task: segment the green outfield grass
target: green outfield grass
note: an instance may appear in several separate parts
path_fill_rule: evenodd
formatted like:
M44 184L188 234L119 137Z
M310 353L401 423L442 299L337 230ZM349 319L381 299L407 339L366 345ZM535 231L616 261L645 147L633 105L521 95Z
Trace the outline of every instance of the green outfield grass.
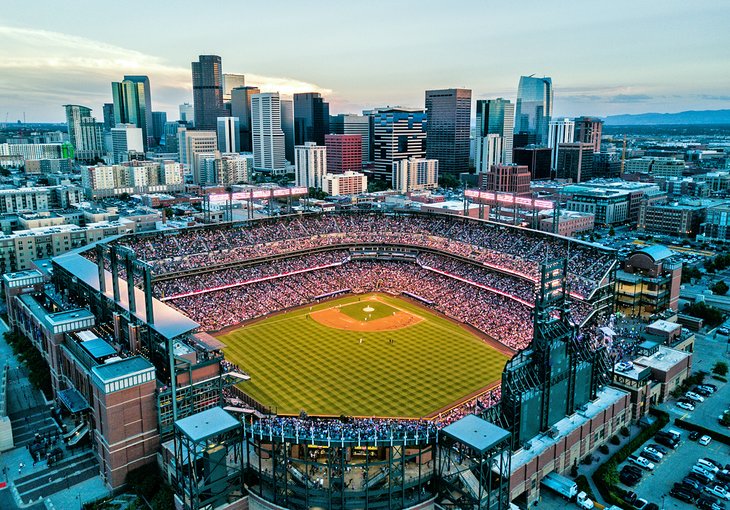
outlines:
M408 311L424 319L416 324L394 331L370 332L348 331L326 327L308 317L309 306L251 324L219 337L226 345L225 356L251 375L251 380L240 384L240 388L259 402L274 407L279 414L298 414L302 409L311 415L384 416L417 417L429 415L498 380L508 357L458 325L413 303L380 293L378 297L383 303L364 302L365 296L351 296L312 306L313 311L341 305L341 312L357 319L363 319L362 307L370 303L383 318L397 309Z

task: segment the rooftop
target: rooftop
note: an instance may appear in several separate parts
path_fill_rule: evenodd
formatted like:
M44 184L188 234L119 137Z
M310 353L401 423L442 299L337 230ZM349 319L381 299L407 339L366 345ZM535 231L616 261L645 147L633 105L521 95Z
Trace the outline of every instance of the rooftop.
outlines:
M136 356L123 359L110 363L99 365L92 368L92 372L104 383L112 382L118 379L154 368L150 362L141 356Z
M226 411L219 407L215 407L176 421L175 426L192 441L199 441L232 430L240 425L239 421Z
M442 433L480 453L483 453L511 436L509 432L473 414L469 414L455 422L442 429Z
M680 328L682 328L680 324L660 319L648 325L648 327L658 331L661 331L667 333L671 333L675 331Z
M654 354L650 356L642 356L634 360L634 363L659 370L663 372L666 372L690 356L692 355L686 352L677 350L661 345L659 345L658 351Z
M647 255L652 258L656 262L661 261L674 255L675 253L664 245L655 244L653 245L644 247L637 250L633 253L642 253Z

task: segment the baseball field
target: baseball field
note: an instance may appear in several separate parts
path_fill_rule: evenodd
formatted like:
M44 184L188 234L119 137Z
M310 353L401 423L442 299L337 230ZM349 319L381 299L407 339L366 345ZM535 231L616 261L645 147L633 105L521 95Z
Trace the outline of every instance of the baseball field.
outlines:
M508 355L458 324L411 301L383 294L352 295L265 318L218 336L225 345L225 357L250 374L250 380L240 384L241 389L259 402L272 407L280 414L299 414L302 410L311 415L334 416L427 417L452 406L468 396L489 388L499 380Z

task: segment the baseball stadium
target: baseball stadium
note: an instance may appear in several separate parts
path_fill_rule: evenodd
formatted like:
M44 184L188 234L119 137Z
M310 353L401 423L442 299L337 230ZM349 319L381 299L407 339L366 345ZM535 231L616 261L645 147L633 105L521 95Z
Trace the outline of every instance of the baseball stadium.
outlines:
M90 441L98 443L100 469L111 487L122 484L127 471L154 458L167 467L182 508L212 507L245 496L258 508L431 508L435 501L445 507L507 508L509 501L509 455L523 440L590 401L604 382L603 353L593 338L594 326L613 308L615 254L599 246L550 234L463 217L407 212L386 214L364 211L309 214L108 238L38 266L45 283L26 283L32 291L10 296L10 320L46 349L56 396L63 402L71 392L87 404L74 412L84 415ZM114 452L127 447L98 405L134 388L123 405L151 406L145 415L144 448L119 461ZM32 316L80 310L90 321L69 326L63 332L47 331ZM113 355L100 359L82 349L90 335L108 345ZM543 388L560 379L573 394L571 398L552 396ZM549 363L559 341L566 363ZM524 422L528 411L545 408L529 423ZM565 369L563 378L550 377L548 372ZM139 378L141 372L154 374L153 380ZM474 439L475 432L494 440Z

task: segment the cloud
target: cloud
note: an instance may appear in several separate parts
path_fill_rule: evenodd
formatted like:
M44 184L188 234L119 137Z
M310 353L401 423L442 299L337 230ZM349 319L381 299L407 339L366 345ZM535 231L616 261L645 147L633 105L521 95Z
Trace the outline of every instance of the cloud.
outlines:
M40 121L63 120L62 104L70 103L83 104L94 108L96 116L101 117L101 104L111 101L111 82L122 78L124 74L143 74L149 76L152 89L153 109L175 113L179 103L192 100L191 67L180 67L168 64L160 57L82 37L49 31L0 25L0 45L3 49L3 57L0 61L0 102L3 112L11 112L11 118L18 117L24 112L29 112L28 120ZM298 92L331 92L314 84L290 78L247 74L247 83L258 86L265 91L277 91L289 95Z
M608 102L615 103L639 103L653 101L654 97L644 94L618 94L608 98Z

